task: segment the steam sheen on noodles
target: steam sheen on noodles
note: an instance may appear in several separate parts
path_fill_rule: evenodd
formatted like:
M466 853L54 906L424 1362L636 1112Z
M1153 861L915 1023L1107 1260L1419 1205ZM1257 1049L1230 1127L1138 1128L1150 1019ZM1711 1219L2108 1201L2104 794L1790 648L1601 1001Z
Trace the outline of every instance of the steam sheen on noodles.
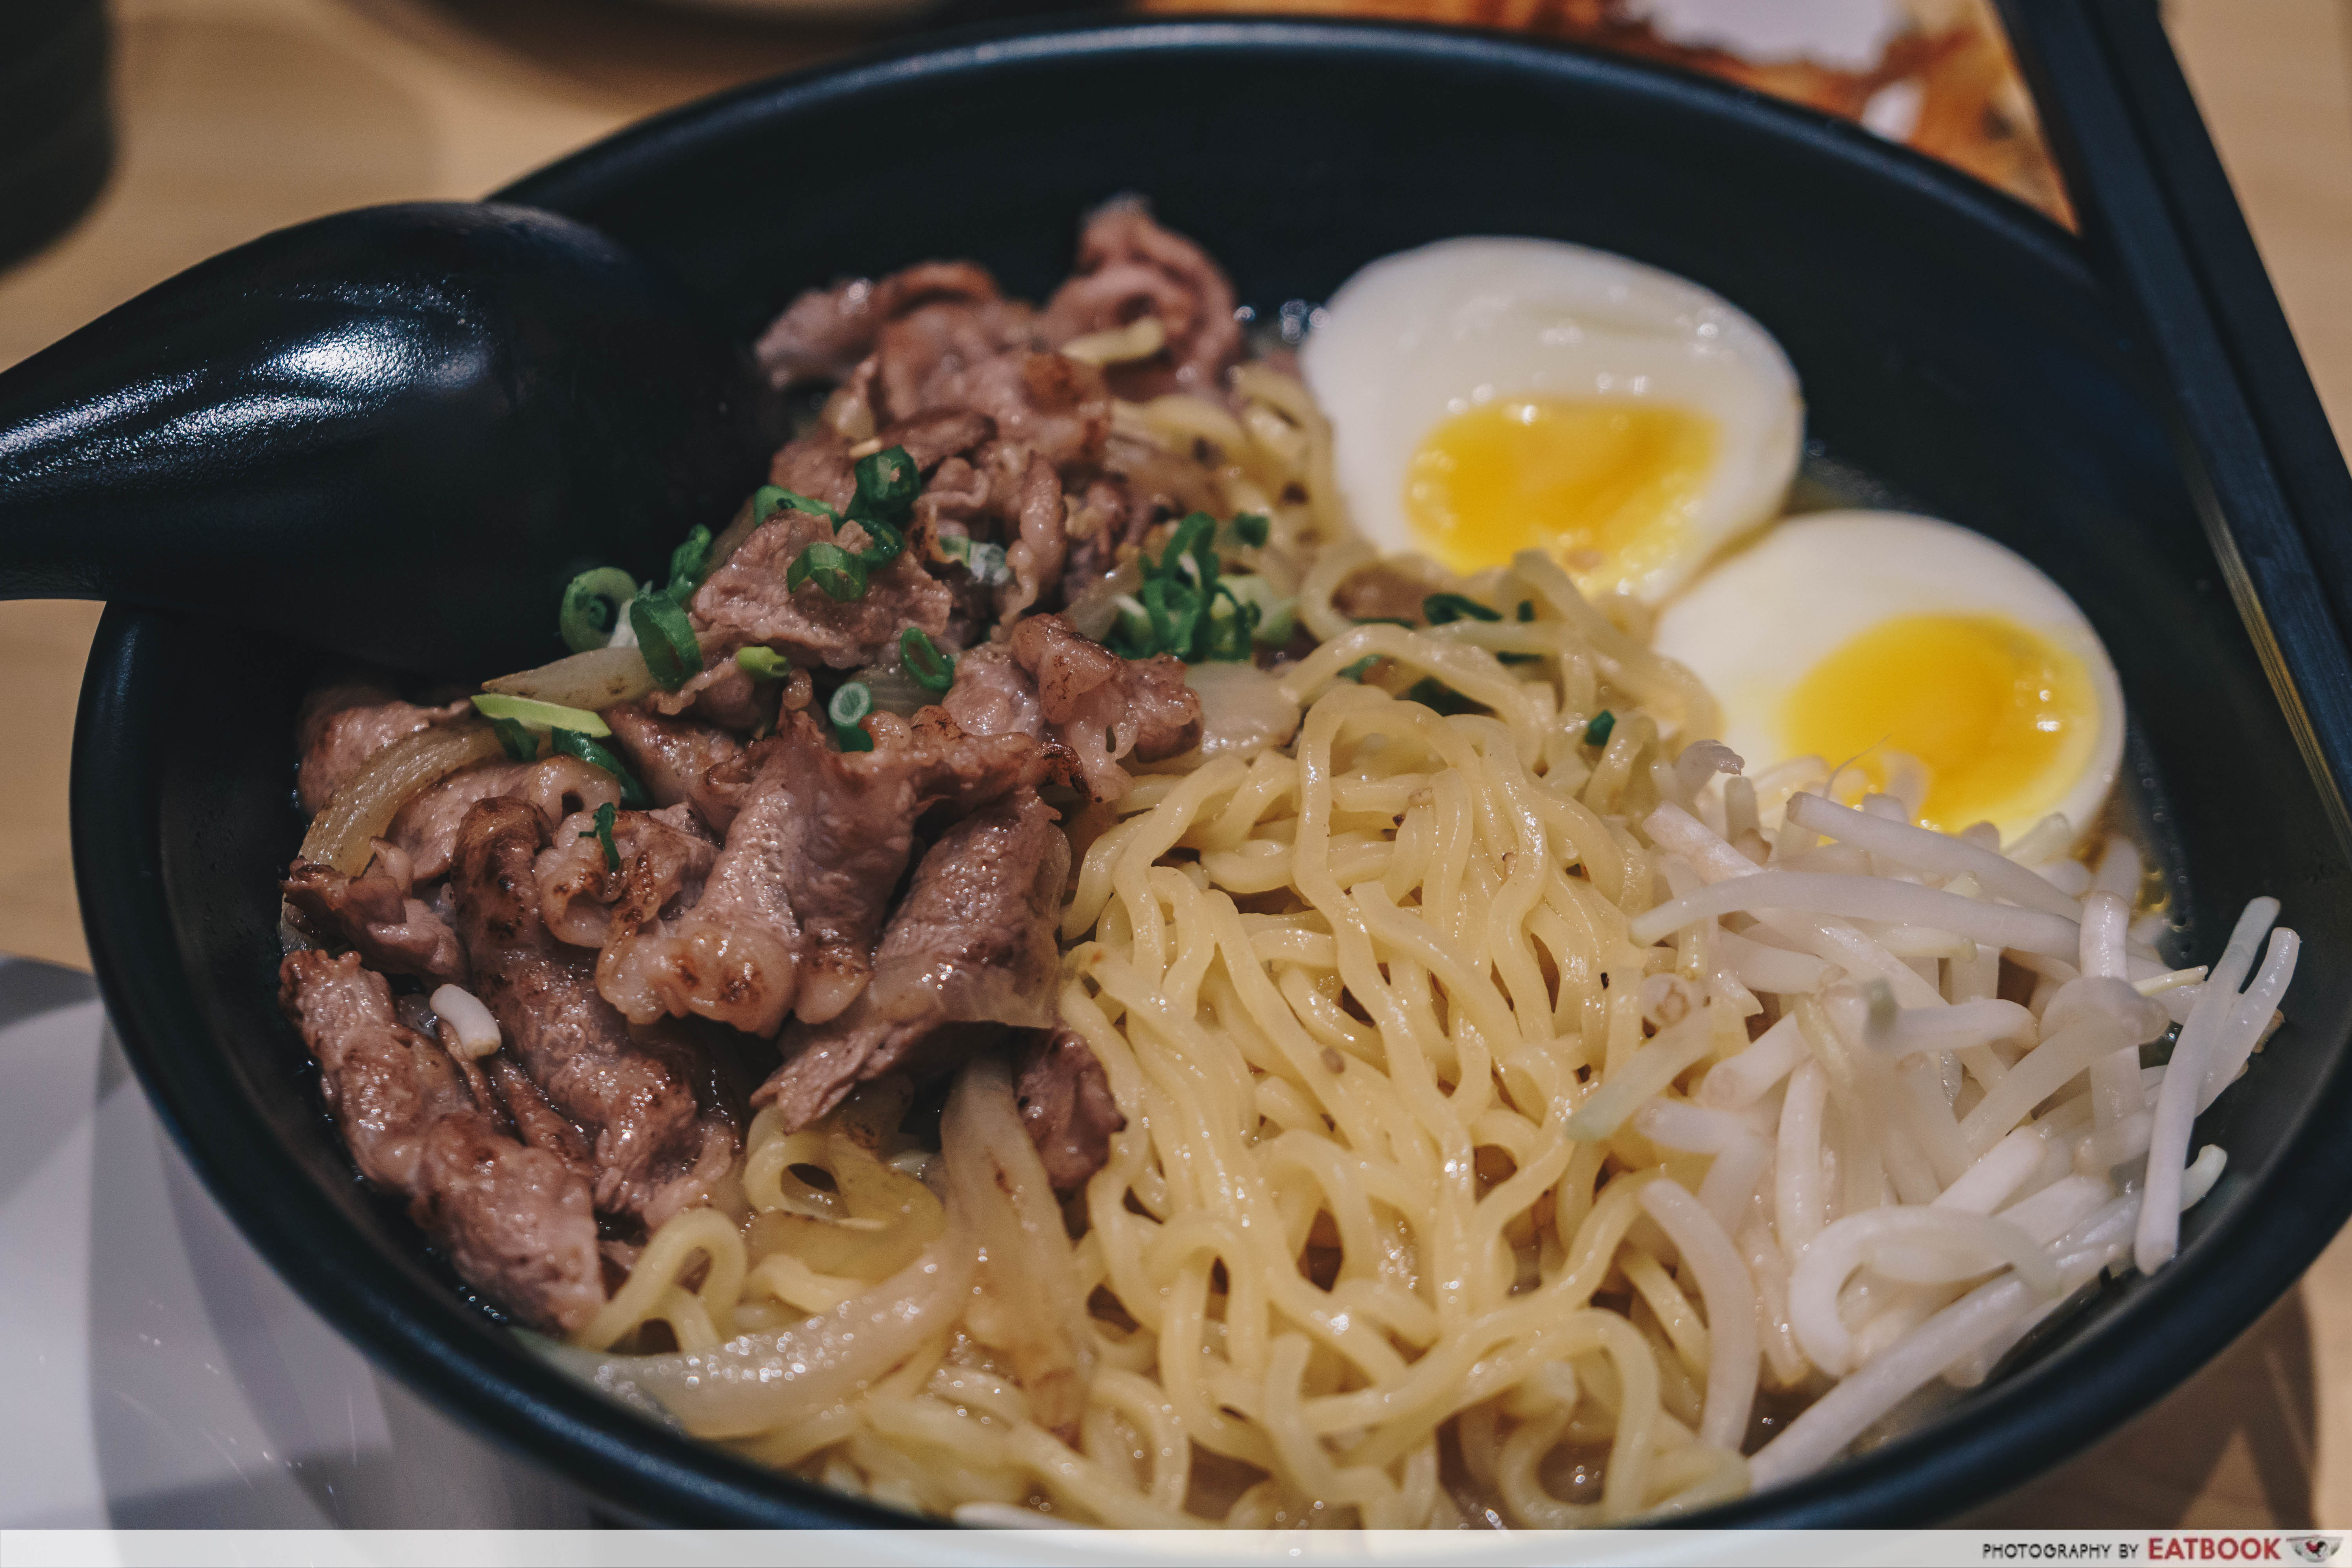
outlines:
M1320 645L1263 679L1302 717L1285 745L1260 732L1146 773L1122 800L1078 815L1059 1012L1100 1060L1128 1125L1067 1211L1055 1205L1001 1062L979 1059L955 1083L933 1154L900 1131L908 1099L877 1083L801 1133L761 1113L727 1203L669 1218L605 1310L563 1351L612 1393L755 1458L898 1506L979 1521L1051 1516L1103 1525L1574 1526L1685 1511L1818 1468L1937 1379L1965 1386L2105 1268L2160 1265L2223 1163L2189 1128L2272 1028L2296 946L2260 900L2213 973L2171 970L2132 933L2138 857L2090 873L2060 859L2070 833L1942 835L1914 826L1919 795L1868 797L1810 759L1752 778L1716 742L1712 700L1537 553L1468 581L1428 577L1503 613L1426 628L1357 622L1341 595L1371 559L1332 511L1328 432L1295 381L1245 365L1242 414L1192 397L1120 406L1113 461L1185 467L1209 500L1274 518L1260 565ZM1449 714L1402 695L1426 677L1486 710ZM2168 1068L2140 1058L2176 1021L2187 1025ZM617 1354L658 1321L674 1352Z

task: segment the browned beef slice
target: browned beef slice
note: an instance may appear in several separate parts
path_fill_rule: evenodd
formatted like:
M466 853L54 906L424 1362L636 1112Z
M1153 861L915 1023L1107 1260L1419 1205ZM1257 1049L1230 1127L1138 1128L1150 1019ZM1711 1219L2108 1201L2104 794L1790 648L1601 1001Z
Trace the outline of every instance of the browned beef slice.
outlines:
M859 525L845 522L839 531L819 515L786 508L763 523L695 595L690 612L698 639L713 667L732 667L731 654L742 647L758 643L782 651L799 663L848 669L873 661L893 647L909 626L936 637L944 631L951 605L949 589L927 574L911 550L902 552L883 568L869 571L866 592L846 602L834 600L812 579L793 591L785 582L790 566L812 543L836 542L855 554L872 543Z
M703 721L747 731L762 726L772 714L776 704L772 695L763 700L752 678L730 657L719 656L711 658L677 691L655 690L644 700L646 710L658 717L674 717L691 712Z
M1073 1030L1035 1032L1024 1047L1017 1068L1016 1096L1025 1127L1037 1148L1055 1190L1066 1192L1081 1184L1108 1162L1110 1138L1126 1125L1099 1062L1083 1038Z
M945 408L923 412L884 427L874 438L876 450L902 447L919 470L928 474L949 458L971 451L995 435L994 422L984 415L964 408Z
M414 871L409 857L396 846L381 839L373 841L373 858L359 878L348 878L324 865L296 858L280 889L287 900L321 939L349 943L370 967L382 973L411 974L434 983L465 984L467 968L455 932L430 903L414 896Z
M942 801L966 810L1042 777L1043 758L1025 737L968 737L940 710L925 709L911 724L883 714L868 721L874 750L843 754L804 712L788 711L783 731L751 748L756 773L698 901L675 913L621 903L597 971L603 994L632 1018L697 1015L758 1035L772 1035L792 1010L811 1023L834 1017L866 984L874 939L910 852L914 820Z
M995 417L998 410L973 395L968 379L977 368L1010 355L1026 355L1034 342L1029 309L1012 301L954 301L926 303L886 323L877 334L868 379L877 416L901 420L934 409L971 407Z
M462 823L451 879L458 912L458 928L475 974L474 989L496 1017L510 1049L555 1109L590 1135L596 1171L595 1199L599 1210L646 1214L663 1187L705 1158L708 1127L689 1078L675 1066L684 1043L635 1038L626 1021L596 994L591 964L557 944L541 920L532 865L549 833L543 816L525 801L502 798L478 802Z
M952 687L940 704L954 721L967 732L982 735L1018 734L1041 742L1047 736L1034 679L1013 660L1010 648L999 643L975 647L957 657Z
M383 978L362 968L357 955L297 952L281 964L281 1004L320 1067L322 1091L362 1174L373 1184L409 1197L412 1215L448 1257L460 1276L525 1322L559 1333L576 1330L593 1315L604 1300L588 1183L559 1156L509 1139L467 1092L446 1051L399 1024Z
M960 725L976 733L1045 735L1056 756L1059 775L1097 800L1117 800L1132 782L1118 760L1130 755L1145 763L1180 754L1199 742L1202 721L1197 695L1186 685L1182 663L1166 655L1148 660L1126 660L1079 634L1058 616L1030 616L1014 626L1003 657L978 649L962 657L944 706Z
M698 893L718 849L689 807L682 804L653 811L618 811L612 822L613 854L608 856L592 813L575 813L555 826L552 841L533 860L541 919L556 940L579 948L601 949L609 936L613 907L632 889L660 888L654 907L685 895L688 903Z
M908 724L883 715L868 723L874 749L847 754L833 749L805 715L796 715L790 740L773 742L783 787L802 804L801 835L785 879L805 934L804 965L794 1009L803 1022L822 1023L839 1015L868 983L874 942L911 851L914 820L932 805L950 801L963 811L1039 778L1044 760L1026 741L968 737L938 709L925 709Z
M444 877L451 866L460 825L473 805L485 798L513 797L530 802L551 826L572 813L619 801L619 784L611 774L571 756L552 756L530 764L491 760L465 769L418 793L394 816L385 836L409 856L415 884L422 886Z
M997 287L985 270L969 262L931 262L907 268L877 281L860 279L827 289L804 292L765 331L755 349L760 363L779 387L805 381L840 381L866 355L882 323L919 304L948 299L984 303L999 299Z
M1012 580L999 589L996 600L1001 621L1011 622L1036 605L1046 593L1058 594L1067 553L1063 487L1054 465L1034 449L1028 456L1018 490L1013 520L1018 531L1006 553Z
M549 1102L544 1093L509 1051L500 1049L486 1058L488 1081L522 1142L558 1155L581 1173L583 1182L593 1182L593 1151L584 1136Z
M297 785L304 811L315 816L360 772L370 757L399 740L436 723L449 721L468 709L464 701L439 708L425 708L397 700L389 687L369 682L344 682L320 688L307 697L297 723L297 743L300 757Z
M1145 315L1157 317L1167 333L1167 345L1157 356L1111 367L1111 384L1121 396L1138 400L1173 391L1214 394L1222 388L1224 374L1239 357L1241 340L1233 286L1214 262L1196 244L1157 225L1142 202L1128 198L1107 205L1089 217L1081 235L1077 271L1050 300L1039 325L1047 342L1057 345L1081 334L1123 326Z
M848 456L848 443L832 428L821 426L785 444L772 458L770 482L843 511L855 496L854 460Z
M733 733L714 725L656 715L632 706L607 710L602 716L612 730L614 745L659 805L669 806L684 802L715 832L723 836L740 805L740 792L724 773L713 781L710 771L739 760L744 747Z
M846 1010L822 1025L795 1024L780 1043L785 1060L752 1099L782 1109L788 1128L797 1129L830 1110L857 1084L899 1069L927 1077L1013 1026L1037 1026L1053 1018L1058 960L1055 936L1070 853L1054 813L1032 789L1022 789L952 825L924 856L874 955L873 981Z

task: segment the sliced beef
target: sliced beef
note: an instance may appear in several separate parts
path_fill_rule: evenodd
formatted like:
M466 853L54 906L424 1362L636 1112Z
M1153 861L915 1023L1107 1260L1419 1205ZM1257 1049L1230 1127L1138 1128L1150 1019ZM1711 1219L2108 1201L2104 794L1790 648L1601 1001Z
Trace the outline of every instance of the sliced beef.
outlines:
M544 1093L511 1054L502 1048L485 1058L486 1077L499 1100L507 1111L511 1124L522 1142L557 1155L580 1173L584 1185L593 1182L593 1152L583 1134L554 1108Z
M350 945L372 970L413 975L434 984L464 984L467 973L465 956L454 931L431 904L415 896L415 874L410 857L394 844L380 839L372 842L373 857L360 877L347 878L328 866L297 858L281 886L282 894L317 937Z
M830 521L813 513L786 508L763 523L694 595L690 613L698 638L714 670L740 670L730 655L754 643L781 650L798 663L849 669L872 661L892 647L909 626L936 637L944 632L951 605L949 590L927 573L911 549L869 574L865 593L846 602L834 600L812 579L794 591L786 586L787 570L805 549L818 542L835 542L855 553L872 544L860 526L845 522L837 534Z
M421 886L448 874L461 825L473 805L485 799L512 797L531 803L550 826L572 813L619 801L620 786L611 774L570 756L553 756L533 763L486 762L452 774L412 797L394 816L385 836L409 857L415 881Z
M740 805L740 786L730 784L730 765L740 760L744 744L726 729L689 720L662 717L635 706L610 709L602 715L612 731L614 744L658 805L667 807L684 803L717 834L723 836Z
M700 721L732 729L749 731L762 727L776 707L772 698L763 701L756 683L732 657L714 656L676 692L656 689L643 700L647 712L668 719L692 712Z
M1111 434L1112 397L1101 371L1058 354L1016 348L971 364L925 386L926 407L969 407L989 416L997 427L997 443L1012 448L1003 470L1018 476L1031 453L1041 456L1074 480L1091 474L1103 458Z
M821 426L790 442L777 451L771 462L771 483L845 511L855 495L855 469L848 441L829 426Z
M310 693L297 720L297 744L300 758L297 786L304 812L315 816L342 786L357 775L370 758L395 742L436 723L447 722L469 710L464 700L439 708L422 707L398 700L388 685L354 680L326 686Z
M1030 616L1015 625L1003 656L975 650L959 660L956 681L943 705L960 726L977 734L1023 734L1047 742L1064 780L1100 802L1119 799L1132 783L1119 759L1150 762L1182 753L1199 742L1202 720L1197 696L1186 683L1182 663L1168 656L1128 661L1082 636L1057 616Z
M1034 325L1029 308L1013 302L955 300L924 304L884 324L877 336L871 364L852 376L867 381L877 420L897 420L941 408L975 408L1005 424L990 399L974 395L974 378L987 366L1003 363L1013 374L1034 346Z
M1033 450L1026 460L1014 515L1018 533L1007 550L1006 561L1012 579L998 591L997 603L1000 623L1010 624L1037 604L1047 592L1057 593L1067 555L1064 491L1055 468L1044 455Z
M985 304L1001 299L995 282L984 269L969 262L930 262L904 269L878 280L857 279L828 289L804 292L771 325L755 346L758 361L778 387L813 381L840 381L872 351L876 335L885 322L920 304L944 300Z
M969 408L939 408L898 421L879 431L871 442L877 451L897 447L904 448L919 471L928 474L950 458L967 453L995 437L994 420Z
M958 656L952 686L941 704L959 726L971 733L984 735L1018 734L1044 743L1048 736L1034 679L1013 658L1011 649L1003 644L986 644Z
M1157 318L1165 331L1167 345L1154 357L1111 367L1111 384L1121 396L1137 400L1177 391L1215 395L1222 391L1225 374L1239 358L1241 341L1233 285L1201 247L1157 224L1141 200L1127 199L1106 205L1088 218L1081 234L1077 270L1049 300L1039 323L1046 342L1057 345L1081 335L1124 326L1146 315Z
M1045 762L1033 742L1020 736L967 736L938 709L925 709L909 723L884 714L868 721L873 750L843 754L804 712L787 712L783 731L751 748L755 773L698 900L674 913L623 899L597 970L602 994L632 1018L696 1015L761 1036L772 1035L791 1011L812 1024L834 1017L865 988L876 934L909 857L916 817L937 804L965 811L1041 778Z
M288 955L281 966L281 1004L320 1068L322 1093L362 1174L373 1184L409 1198L411 1215L467 1282L530 1326L566 1334L585 1323L604 1302L594 1217L587 1181L560 1155L515 1141L470 1093L446 1051L398 1022L384 979L362 967L357 953L334 957L306 950Z
M541 917L552 936L569 945L600 950L609 936L613 907L631 887L642 884L661 886L664 900L698 893L718 850L689 807L682 804L654 811L618 811L613 820L614 856L608 856L591 813L575 813L555 826L552 842L535 858L533 868Z
M873 955L873 979L851 1005L827 1023L794 1025L779 1044L785 1060L752 1099L780 1108L788 1129L798 1129L830 1110L857 1084L898 1070L929 1077L1001 1036L1008 1026L1038 1026L1052 1021L1059 963L1055 937L1070 852L1053 809L1025 787L950 826L927 853Z
M557 943L541 918L533 862L548 842L548 825L539 810L522 799L497 798L478 802L462 821L451 878L461 935L476 978L473 989L499 1021L508 1048L544 1092L551 1106L590 1135L595 1169L595 1205L600 1210L652 1216L664 1206L665 1190L696 1176L708 1161L713 1136L732 1139L723 1109L697 1103L689 1043L661 1034L640 1037L596 992L591 964Z
M1024 1048L1017 1067L1016 1095L1024 1126L1038 1150L1054 1189L1066 1192L1081 1185L1108 1162L1110 1138L1126 1126L1101 1065L1082 1037L1070 1029L1036 1032Z

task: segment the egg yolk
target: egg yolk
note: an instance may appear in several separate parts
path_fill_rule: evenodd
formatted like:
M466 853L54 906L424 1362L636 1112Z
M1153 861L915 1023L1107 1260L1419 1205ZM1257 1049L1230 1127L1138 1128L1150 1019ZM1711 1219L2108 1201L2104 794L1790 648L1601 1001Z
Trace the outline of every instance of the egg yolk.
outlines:
M2020 625L1992 615L1921 614L1887 619L1853 637L1814 666L1789 694L1782 715L1786 755L1818 754L1834 764L1851 758L1877 788L1886 781L1874 753L1889 748L1914 755L1930 770L1930 785L1921 815L1925 825L1952 833L1981 820L2011 825L2038 819L2058 803L2091 760L2100 710L2084 661Z
M1701 492L1715 459L1719 435L1714 419L1685 407L1597 398L1517 396L1489 402L1446 419L1431 432L1408 464L1405 491L1406 514L1423 549L1457 573L1505 564L1520 549L1547 548L1588 593L1629 586L1680 549L1683 516Z

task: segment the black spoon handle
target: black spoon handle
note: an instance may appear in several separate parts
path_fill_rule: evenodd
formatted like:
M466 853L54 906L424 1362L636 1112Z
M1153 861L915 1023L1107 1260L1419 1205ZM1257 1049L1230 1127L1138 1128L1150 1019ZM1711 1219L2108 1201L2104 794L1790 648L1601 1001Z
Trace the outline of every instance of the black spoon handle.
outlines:
M761 387L743 351L704 325L682 293L596 230L530 208L418 203L343 214L271 235L181 274L0 376L0 595L104 598L236 620L359 658L444 675L479 677L551 658L561 584L585 564L612 562L648 577L693 523L719 527L760 477L772 440Z
M2147 0L1999 0L2102 279L2136 315L2167 385L2175 447L2216 555L2343 840L2352 846L2352 820L2336 781L2352 780L2352 678L2339 634L2352 620L2352 481L2154 4Z

